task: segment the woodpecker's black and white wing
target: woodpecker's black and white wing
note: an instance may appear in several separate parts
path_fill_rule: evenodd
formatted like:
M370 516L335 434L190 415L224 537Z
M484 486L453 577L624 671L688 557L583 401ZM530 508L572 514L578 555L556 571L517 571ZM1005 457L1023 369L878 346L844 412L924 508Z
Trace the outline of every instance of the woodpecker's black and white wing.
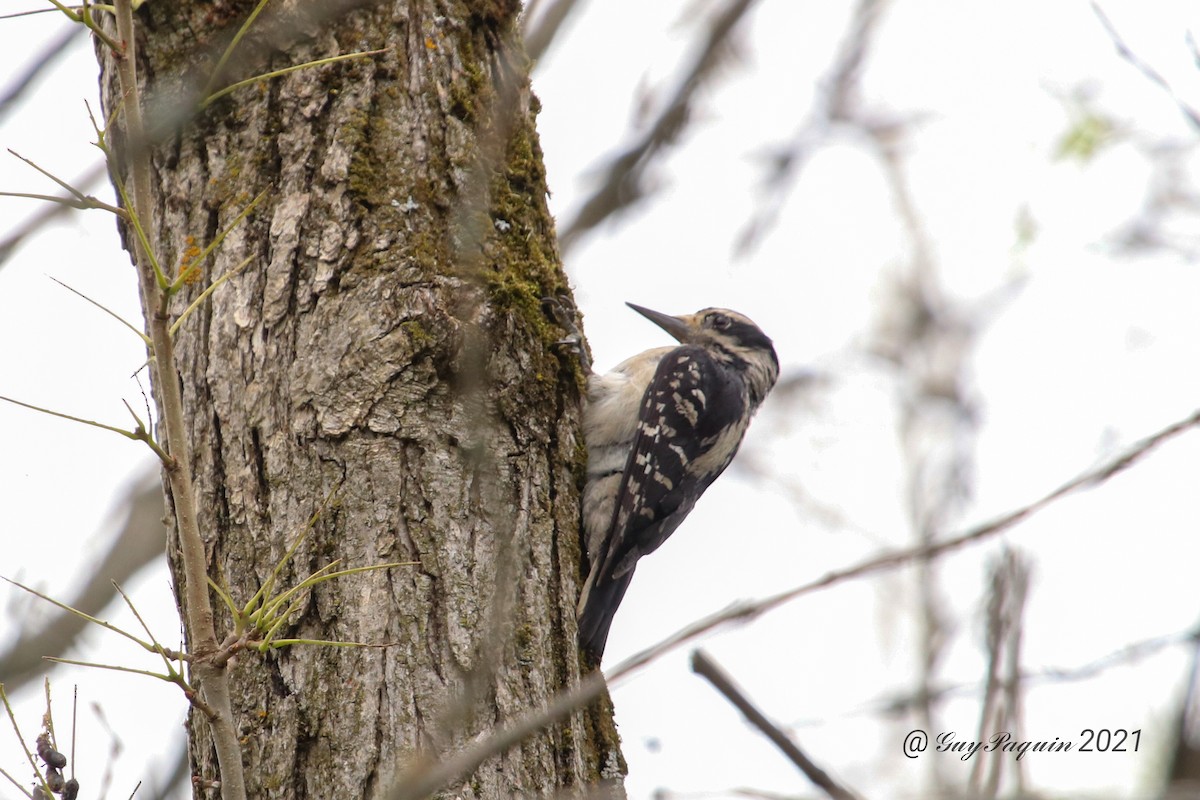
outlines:
M615 498L612 518L602 542L591 555L592 565L580 599L579 625L581 643L598 658L602 654L612 620L632 577L638 559L658 548L688 515L697 499L731 462L750 420L748 391L738 371L713 357L703 346L683 345L663 355L642 399L638 417L638 428Z

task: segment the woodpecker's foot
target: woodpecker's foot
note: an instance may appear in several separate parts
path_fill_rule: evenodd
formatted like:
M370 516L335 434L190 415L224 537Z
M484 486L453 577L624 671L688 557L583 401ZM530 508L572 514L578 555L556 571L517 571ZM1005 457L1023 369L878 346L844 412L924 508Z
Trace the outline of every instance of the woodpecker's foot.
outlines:
M562 348L574 354L579 360L585 374L590 374L592 370L591 358L582 331L579 326L578 312L573 306L569 306L566 298L546 296L541 299L543 308L548 318L567 332L567 336L555 342L554 346Z

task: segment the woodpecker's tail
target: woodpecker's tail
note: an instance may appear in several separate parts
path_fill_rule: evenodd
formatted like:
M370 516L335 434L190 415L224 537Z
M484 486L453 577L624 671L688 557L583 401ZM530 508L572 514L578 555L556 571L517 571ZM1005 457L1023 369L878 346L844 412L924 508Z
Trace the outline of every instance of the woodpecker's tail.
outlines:
M633 569L618 577L594 586L591 575L585 585L578 613L579 640L581 645L593 658L597 666L603 654L612 621L633 576Z

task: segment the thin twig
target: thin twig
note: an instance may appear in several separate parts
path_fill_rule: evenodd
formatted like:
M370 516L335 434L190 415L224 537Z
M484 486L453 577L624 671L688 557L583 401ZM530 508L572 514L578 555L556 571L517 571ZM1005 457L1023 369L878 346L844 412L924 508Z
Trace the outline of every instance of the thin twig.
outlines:
M698 90L706 84L717 65L733 32L754 4L756 0L729 0L716 14L709 25L697 54L679 82L678 87L646 131L608 163L600 186L583 203L579 210L567 224L559 229L559 250L564 256L579 237L613 215L627 209L644 196L647 190L643 185L646 171L654 155L677 142L685 131Z
M1163 75L1156 70L1147 62L1134 53L1121 36L1112 22L1096 0L1092 0L1091 5L1093 11L1112 41L1119 56L1128 62L1148 79L1165 91L1193 128L1200 130L1200 113L1184 101Z
M126 218L125 210L86 194L58 176L9 147L7 152L14 158L27 164L71 194L70 198L55 197L51 194L37 194L26 192L1 192L7 197L23 197L35 200L44 200L69 206L73 209L100 209L122 218Z
M72 607L34 589L11 579L0 576L0 579L61 609L79 618L97 625L120 635L132 641L152 654L157 652L153 645L140 639L127 631L117 626Z
M74 197L65 197L27 192L14 192L2 191L0 196L44 201L60 205L64 207L79 210L87 210L102 207L120 215L120 210L98 201L94 203L87 200L81 200Z
M87 296L60 280L51 276L47 276L53 281L74 294L102 311L126 327L136 335L148 346L151 344L149 337L119 315L98 302Z
M31 404L5 396L0 396L0 400L48 415L64 419L119 434L127 439L140 440L138 434L121 428L59 412L43 407Z
M20 244L50 222L54 221L69 208L78 208L77 201L72 197L52 198L47 195L44 199L51 200L54 204L33 214L4 237L0 242L0 268L13 255ZM95 164L80 177L75 179L74 185L86 188L98 183L106 173L106 166L102 161Z
M23 750L27 760L33 769L43 790L48 790L44 775L26 744L17 722L3 683L0 683L0 701L4 706L17 739Z
M246 218L268 194L268 190L264 190L251 200L225 228L218 233L200 252L193 257L186 257L186 263L193 265L198 265L207 259L223 242L232 231L243 222ZM172 290L176 289L184 277L185 270L182 265ZM230 271L236 272L240 267Z
M858 800L860 796L841 785L811 760L789 736L769 719L749 700L726 672L702 650L697 650L692 653L691 663L692 671L706 679L733 705L739 710L748 721L770 739L799 770L815 785L835 800Z
M43 656L43 660L51 663L63 664L121 672L155 678L166 683L176 683L175 677L168 674L161 674L148 670L120 665L107 664L52 656Z
M71 778L74 779L75 775L76 743L77 719L78 685L76 684L73 690L72 722L71 741L71 755L70 759L71 767Z
M301 70L334 63L350 59L367 57L384 53L386 49L372 50L340 55L289 66L284 68L253 76L230 85L204 98L199 105L202 110L206 108L219 99L239 89L264 81L279 77Z
M116 581L111 581L112 585L122 598L139 623L163 661L168 673L173 676L176 672L173 666L172 661L174 654L159 643L132 601Z
M4 777L29 799L32 800L32 793L27 789L10 774L1 767L0 768L0 777Z
M847 31L829 72L819 84L820 91L812 109L792 139L770 160L770 171L764 181L764 191L760 193L759 207L736 238L735 253L745 255L761 242L764 236L776 223L787 193L796 182L796 177L813 154L815 147L827 138L834 123L845 123L854 120L854 102L863 65L888 0L859 0L847 27Z
M1020 685L1066 683L1088 680L1110 669L1139 661L1173 646L1184 644L1200 645L1200 627L1184 631L1153 637L1129 644L1078 666L1066 667L1052 667L1031 671L1022 671L1016 678ZM908 694L871 702L854 713L897 715L909 713L922 699L912 694ZM986 690L986 682L980 681L942 686L932 691L931 696L937 698L976 695ZM1008 691L1011 682L1006 679L998 682L998 688Z
M210 297L213 292L225 282L239 273L258 256L252 255L247 257L241 262L220 276L201 292L177 318L170 328L170 333L173 337L187 318Z
M7 152L14 157L22 161L35 170L52 181L72 195L75 199L82 202L86 197L82 192L67 182L59 178L30 159L26 158L10 148L7 148Z
M265 8L270 0L260 0L239 28L218 60L210 75L201 95L206 97L212 94L215 82L223 73L227 63L241 41L248 32L257 18Z

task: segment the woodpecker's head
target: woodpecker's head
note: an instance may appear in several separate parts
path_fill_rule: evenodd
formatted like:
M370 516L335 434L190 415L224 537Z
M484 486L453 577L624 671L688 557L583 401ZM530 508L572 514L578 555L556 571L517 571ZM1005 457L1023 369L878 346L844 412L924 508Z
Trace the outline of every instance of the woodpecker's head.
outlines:
M661 327L682 344L696 345L708 349L716 359L743 373L754 405L761 403L778 378L779 364L771 339L751 320L740 312L719 308L707 308L690 315L672 316L627 302L628 306Z

